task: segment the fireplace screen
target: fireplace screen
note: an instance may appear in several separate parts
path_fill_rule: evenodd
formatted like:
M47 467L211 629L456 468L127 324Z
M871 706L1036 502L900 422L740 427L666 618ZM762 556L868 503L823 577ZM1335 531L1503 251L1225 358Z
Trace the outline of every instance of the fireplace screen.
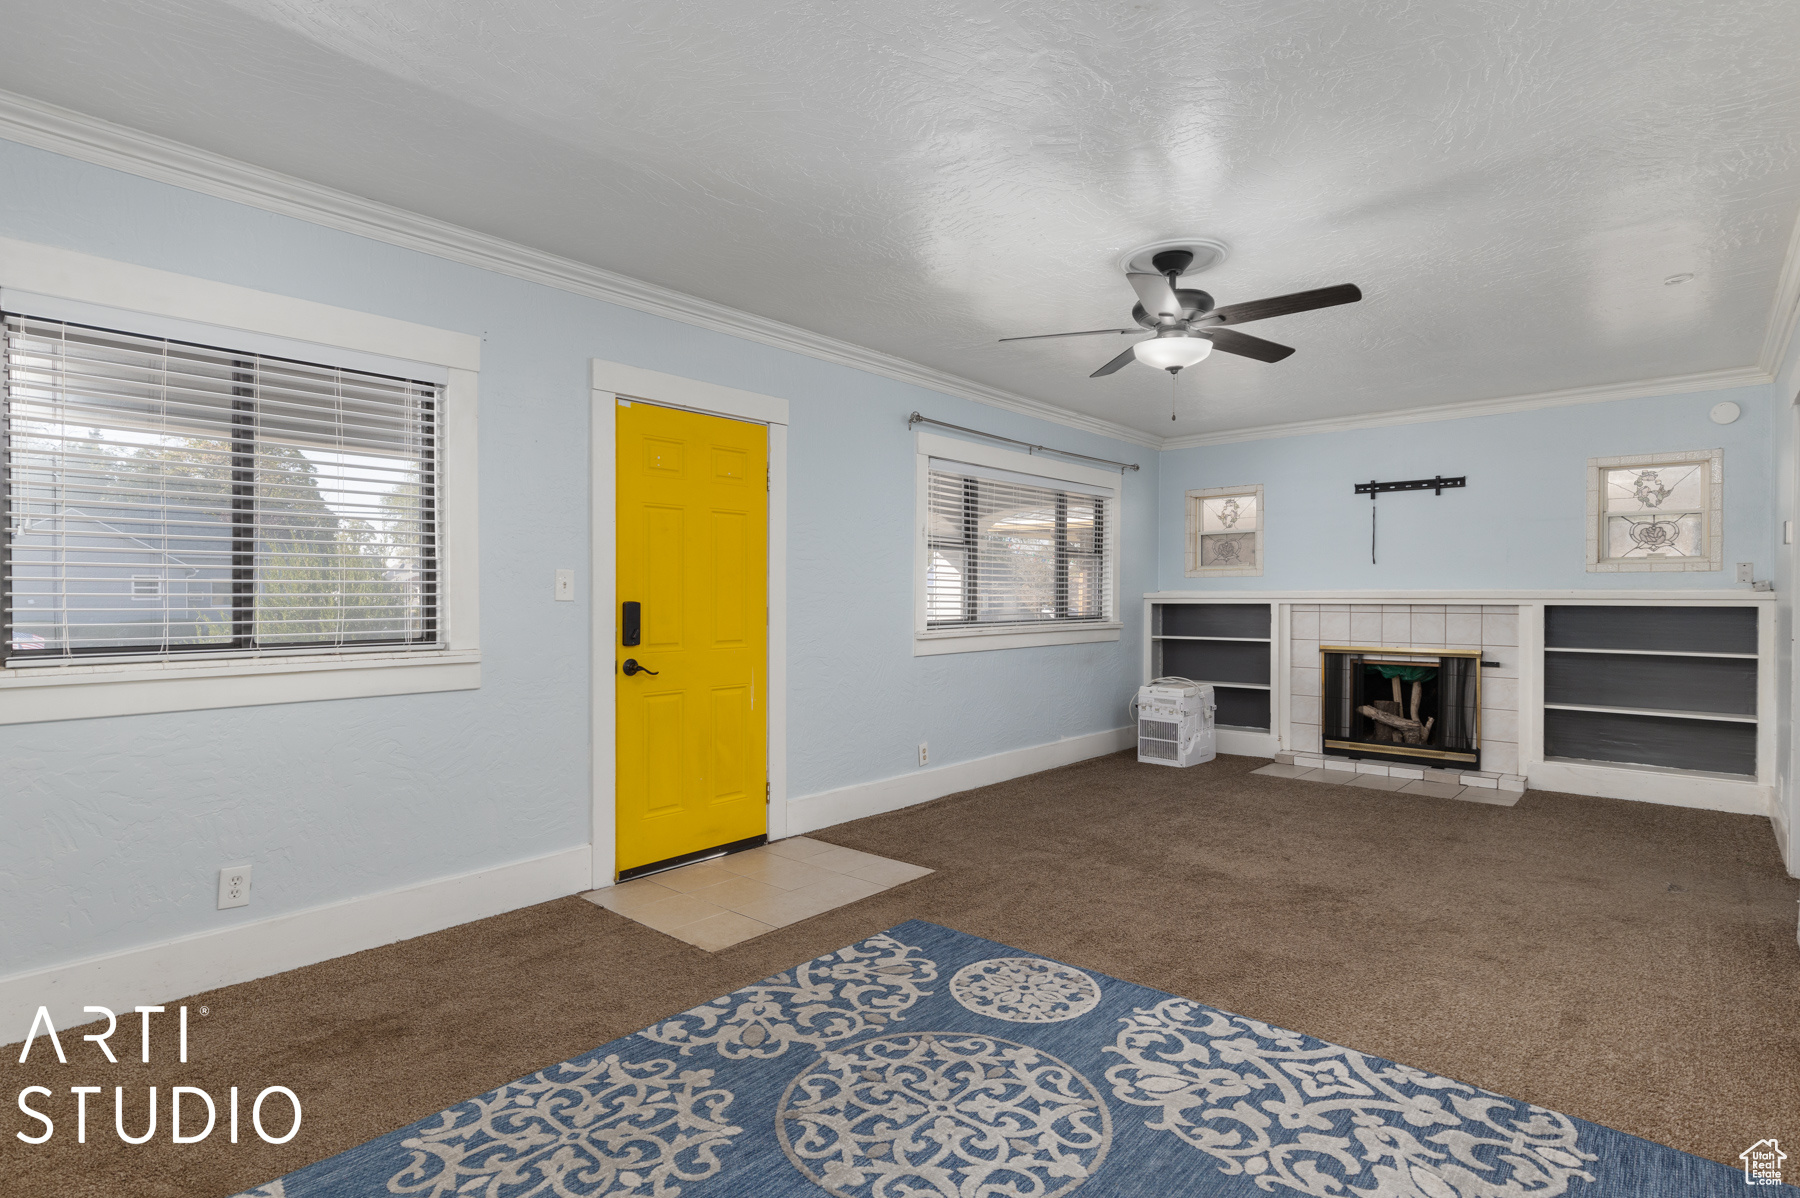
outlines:
M1321 728L1324 752L1340 755L1401 760L1438 759L1462 765L1479 763L1479 652L1407 651L1327 647L1322 653Z

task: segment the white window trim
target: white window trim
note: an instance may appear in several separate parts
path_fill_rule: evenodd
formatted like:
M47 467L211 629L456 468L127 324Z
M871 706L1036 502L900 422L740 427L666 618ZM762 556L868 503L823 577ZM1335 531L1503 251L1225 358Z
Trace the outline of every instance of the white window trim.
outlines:
M1118 577L1124 520L1123 491L1119 474L1044 457L916 430L915 577L914 581L915 617L913 656L921 656L1042 646L1117 641L1120 637ZM983 628L929 629L925 583L929 563L928 532L930 459L934 458L1011 471L1053 480L1078 483L1106 491L1113 516L1105 579L1108 621L1084 621L1072 626L1040 625L1005 625Z
M225 339L236 332L439 366L447 373L440 407L440 457L444 480L439 499L440 560L444 583L438 600L446 647L421 651L288 652L170 661L0 667L0 725L479 688L480 684L477 407L480 337L0 237L0 287L113 310L124 324L132 315L211 326Z
M1723 492L1722 447L1710 450L1589 458L1587 464L1588 487L1587 510L1587 571L1606 573L1672 572L1706 572L1723 570ZM1709 464L1707 493L1704 502L1704 530L1706 553L1703 558L1666 559L1605 560L1602 527L1604 514L1603 479L1605 469L1618 467L1676 465L1703 461Z
M1266 523L1266 509L1264 503L1264 486L1260 484L1240 485L1189 490L1185 494L1186 546L1186 577L1259 577L1263 575L1264 557L1264 530ZM1201 500L1231 495L1255 495L1258 527L1254 530L1255 562L1254 568L1236 567L1204 567L1200 565Z

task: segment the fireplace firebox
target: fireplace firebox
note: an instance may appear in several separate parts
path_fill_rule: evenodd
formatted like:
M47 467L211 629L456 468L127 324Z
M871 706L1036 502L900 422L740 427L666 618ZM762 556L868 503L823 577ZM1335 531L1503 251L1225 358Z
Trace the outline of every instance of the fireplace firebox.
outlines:
M1321 741L1325 755L1416 764L1437 760L1461 767L1479 766L1480 650L1422 650L1327 646L1321 649Z

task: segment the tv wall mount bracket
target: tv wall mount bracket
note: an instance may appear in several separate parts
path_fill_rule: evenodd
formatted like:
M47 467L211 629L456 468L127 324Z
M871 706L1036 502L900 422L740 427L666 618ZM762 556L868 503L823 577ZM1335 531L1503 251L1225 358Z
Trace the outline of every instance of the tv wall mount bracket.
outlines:
M1376 513L1375 500L1380 493L1391 492L1431 490L1440 497L1445 489L1458 489L1466 487L1466 476L1446 477L1439 475L1432 478L1384 482L1374 481L1354 484L1354 494L1368 494L1371 500L1371 564L1376 564Z

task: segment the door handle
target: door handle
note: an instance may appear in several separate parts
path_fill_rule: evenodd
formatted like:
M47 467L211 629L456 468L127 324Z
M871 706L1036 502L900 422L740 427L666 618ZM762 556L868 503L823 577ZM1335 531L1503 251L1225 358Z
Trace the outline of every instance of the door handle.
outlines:
M641 665L634 659L629 658L623 662L621 668L622 672L629 677L641 672L655 676L660 672L651 670Z

